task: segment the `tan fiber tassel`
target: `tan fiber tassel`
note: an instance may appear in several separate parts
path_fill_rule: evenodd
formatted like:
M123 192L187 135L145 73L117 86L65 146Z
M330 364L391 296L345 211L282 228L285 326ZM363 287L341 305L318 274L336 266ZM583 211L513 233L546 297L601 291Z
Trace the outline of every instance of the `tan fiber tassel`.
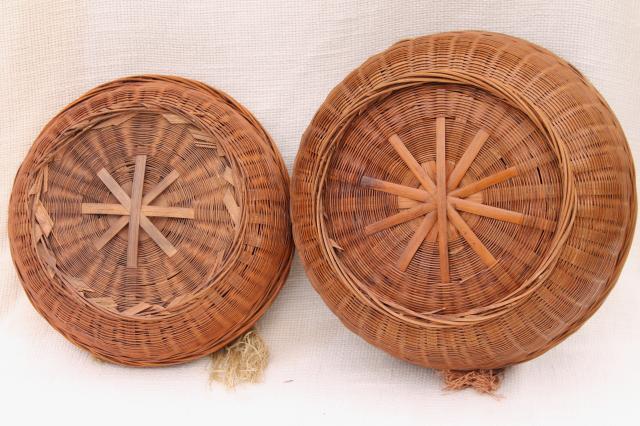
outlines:
M229 389L233 389L238 385L244 383L256 383L261 381L269 359L269 354L268 349L262 338L252 329L231 344L211 355L210 376L210 382L214 381L222 383Z
M443 370L440 372L444 382L444 389L456 391L471 388L481 393L497 396L495 392L499 389L504 373L504 369L480 369L478 370Z

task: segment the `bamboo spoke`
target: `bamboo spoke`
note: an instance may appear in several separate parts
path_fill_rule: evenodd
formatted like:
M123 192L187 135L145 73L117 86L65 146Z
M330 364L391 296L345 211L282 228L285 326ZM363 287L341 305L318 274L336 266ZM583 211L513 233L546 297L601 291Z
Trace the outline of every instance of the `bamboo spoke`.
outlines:
M516 224L522 225L524 220L525 215L521 213L508 210L470 201L454 197L449 197L448 200L453 206L459 210L478 215Z
M479 256L485 265L492 267L497 261L489 251L479 239L460 215L451 205L448 205L447 211L449 218L458 231L471 247Z
M194 210L189 208L170 207L158 206L148 206L143 205L141 208L141 214L148 217L162 217L179 218L194 219ZM82 214L96 214L129 216L129 211L120 204L96 203L82 203L81 208Z
M407 246L404 250L397 262L397 266L400 270L405 271L413 258L418 249L435 223L436 221L436 215L434 211L425 215L418 228L417 228Z
M146 155L136 155L134 174L129 210L130 214L130 223L128 235L127 262L127 267L134 268L137 266L139 231L140 227L141 211L142 196L146 164Z
M107 171L107 170L103 168L98 172L98 176L109 190L122 205L128 210L130 209L130 203L131 205L130 197Z
M543 218L538 218L512 211L475 202L454 197L448 197L449 203L458 209L466 212L503 221L526 226L534 227L547 230L552 229L556 224Z
M177 253L177 251L174 246L170 243L152 222L146 217L142 216L140 219L140 225L145 231L158 245L165 253L169 257L171 257Z
M190 208L171 207L155 206L143 206L141 209L141 214L147 217L160 217L175 218L194 219L194 210Z
M125 208L122 204L91 203L82 203L81 208L81 214L93 214L116 215L129 215L129 210Z
M437 190L433 181L413 156L408 150L400 138L394 134L389 139L389 141L400 157L406 164L411 171L422 185L430 194L434 194Z
M465 198L483 190L491 186L496 185L517 175L518 173L517 167L514 166L486 177L477 181L456 189L450 192L449 195L461 198Z
M147 205L151 202L156 198L175 181L179 177L179 173L174 169L171 173L164 178L153 188L143 197L142 202L143 206Z
M105 245L121 231L129 222L129 215L123 216L116 221L112 223L108 230L94 242L94 247L98 250L102 249Z
M179 173L174 170L143 196L143 190L146 161L146 155L138 155L135 162L134 175L131 193L131 198L124 190L104 168L98 172L98 176L121 204L97 203L82 203L81 208L81 213L89 214L122 215L119 219L112 224L107 231L94 242L94 246L99 250L128 224L130 224L128 233L127 254L127 267L137 267L139 228L143 229L158 246L170 257L176 254L177 250L147 217L157 217L194 219L195 214L194 210L190 208L155 206L148 205L179 177Z
M174 170L168 175L144 196L142 201L143 207L149 204L154 200L179 177L179 173L175 170ZM125 227L129 222L129 216L124 216L117 221L111 224L110 228L98 239L94 242L94 246L99 250ZM108 173L103 169L106 174Z
M462 156L457 163L449 178L447 188L451 190L457 187L476 157L489 135L485 130L481 129L476 134L474 138L469 145Z
M413 200L423 202L431 201L432 198L427 191L382 180L366 176L361 177L361 185L372 189L391 194L396 195Z
M446 138L445 117L438 117L436 120L436 171L437 195L438 242L441 280L446 283L450 281L449 263L448 254L448 240L447 207L446 145Z
M436 208L434 204L422 204L396 214L366 226L364 230L365 235L371 235L380 231L416 218L432 211Z
M555 223L546 219L483 204L473 196L490 187L506 181L516 176L524 170L522 165L510 167L464 186L460 184L490 136L485 129L478 130L457 163L451 168L447 166L446 120L444 116L435 118L436 142L435 150L436 159L420 165L396 133L388 139L395 151L420 183L421 187L415 188L366 176L361 177L361 186L398 196L398 205L407 209L398 213L366 226L364 230L366 236L419 217L424 216L397 262L398 268L404 272L425 239L438 243L441 282L450 282L449 237L457 238L459 233L487 266L494 266L497 261L462 217L458 210L511 223L543 229L554 229Z

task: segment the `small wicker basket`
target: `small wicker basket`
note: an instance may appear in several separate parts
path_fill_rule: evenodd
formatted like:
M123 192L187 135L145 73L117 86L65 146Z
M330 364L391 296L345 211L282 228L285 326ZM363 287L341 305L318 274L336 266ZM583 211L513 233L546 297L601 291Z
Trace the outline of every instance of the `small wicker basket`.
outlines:
M402 41L365 62L332 91L305 132L294 169L292 189L292 215L295 241L312 283L328 305L346 326L369 342L404 360L439 369L493 369L535 358L574 332L595 312L614 285L628 253L636 219L635 175L628 145L617 120L602 97L574 67L543 48L510 36L481 32L453 32Z
M277 295L289 271L293 250L288 209L288 174L276 146L252 114L227 95L198 82L175 77L145 76L121 79L96 88L65 108L41 132L17 173L10 203L9 226L12 255L26 293L37 310L61 333L100 358L122 364L146 366L180 363L216 351L241 335L257 321Z

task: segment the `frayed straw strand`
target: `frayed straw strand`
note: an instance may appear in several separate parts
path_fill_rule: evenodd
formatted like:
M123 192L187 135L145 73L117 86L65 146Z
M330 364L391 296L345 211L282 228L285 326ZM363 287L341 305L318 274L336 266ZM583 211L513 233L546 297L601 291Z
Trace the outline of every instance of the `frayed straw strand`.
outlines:
M245 383L256 383L261 381L269 359L268 349L262 338L257 334L255 330L250 330L234 342L226 347L216 352L211 355L210 376L210 382L219 382L225 385L229 389L234 389L237 385Z

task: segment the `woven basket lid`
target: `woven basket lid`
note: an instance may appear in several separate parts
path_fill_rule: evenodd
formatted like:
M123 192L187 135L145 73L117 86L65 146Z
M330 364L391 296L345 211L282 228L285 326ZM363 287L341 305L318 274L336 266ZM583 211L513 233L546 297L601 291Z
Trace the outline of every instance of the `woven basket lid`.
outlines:
M292 215L295 242L315 288L345 325L371 343L400 358L429 367L448 369L498 368L538 356L571 334L596 310L614 285L629 249L636 218L635 177L629 149L619 123L601 96L575 68L550 52L528 42L504 35L480 32L454 32L402 41L365 62L330 93L305 133L295 165L292 188Z
M132 365L164 365L182 362L208 354L231 342L255 323L277 295L289 271L293 248L288 209L288 174L276 146L252 114L227 95L201 83L175 77L145 76L121 79L96 88L65 108L42 130L17 173L10 203L9 226L12 255L26 293L37 310L67 338L105 360Z

